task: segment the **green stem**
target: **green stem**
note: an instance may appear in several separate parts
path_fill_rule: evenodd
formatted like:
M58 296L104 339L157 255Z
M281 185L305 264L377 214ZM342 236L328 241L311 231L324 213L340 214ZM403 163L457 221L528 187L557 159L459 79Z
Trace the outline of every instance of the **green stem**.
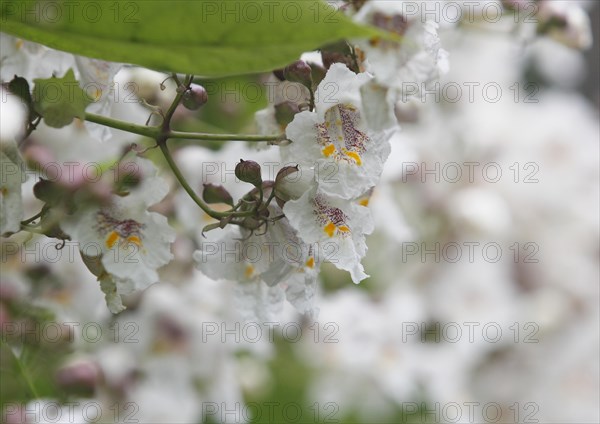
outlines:
M178 86L177 94L167 111L163 116L163 121L161 125L156 127L151 127L134 124L112 118L86 113L85 120L110 127L152 138L156 141L157 145L161 150L170 168L183 188L197 205L208 215L218 220L228 217L243 217L250 216L257 211L236 212L235 208L229 211L219 212L212 209L202 200L190 186L175 162L167 146L167 141L172 138L177 139L218 140L224 141L235 140L256 142L281 140L284 135L272 136L255 135L223 134L191 133L172 131L170 127L171 120L186 90L193 81L193 76L187 75L183 85ZM177 82L177 76L173 73L173 77Z
M44 232L35 228L25 225L21 225L20 227L20 231L24 231L36 234L40 234L43 235L44 233Z
M178 167L173 158L165 143L159 143L159 146L170 168L183 188L199 207L208 215L216 219L220 219L231 216L236 217L242 217L251 215L253 212L220 212L212 210L195 192L190 186Z
M32 217L20 222L23 225L27 225L39 218L44 214L47 209L45 205L37 214Z
M167 137L165 136L167 132L170 132L170 126L171 120L178 106L182 99L185 92L189 87L193 79L193 76L187 75L183 87L178 85L176 96L164 116L163 121L161 128L162 135L166 141Z
M155 139L160 135L160 128L156 127L151 127L143 125L139 125L124 121L99 115L89 113L85 113L85 120L91 122L109 127Z
M4 347L10 351L13 356L18 367L20 373L25 381L27 385L29 390L34 398L38 398L40 397L29 375L20 358L13 350L8 344L0 340L0 342ZM25 350L25 347L21 348Z
M313 87L306 87L309 89L310 97L310 101L309 108L310 106L310 111L314 111L315 107L315 94L313 89L311 88Z
M270 141L277 141L283 139L284 135L271 136L261 135L235 134L192 133L176 131L169 131L163 136L167 139L209 140L222 141L229 141L233 140L253 142ZM90 113L86 113L85 120L91 122L132 133L155 139L161 135L161 131L159 127L151 127L139 125L116 119Z
M283 135L271 136L263 135L233 134L222 134L200 133L192 133L175 131L171 131L166 134L166 138L173 139L207 140L224 141L231 141L235 140L240 141L254 142L275 141L281 140L285 136Z

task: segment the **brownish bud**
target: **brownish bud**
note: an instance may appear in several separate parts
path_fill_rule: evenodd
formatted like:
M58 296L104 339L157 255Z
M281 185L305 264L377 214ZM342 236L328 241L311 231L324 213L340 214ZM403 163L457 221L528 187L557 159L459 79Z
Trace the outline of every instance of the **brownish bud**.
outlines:
M205 202L210 204L219 203L223 203L228 205L233 206L233 199L229 192L222 186L208 183L209 184L204 184L203 193L202 195Z
M310 66L306 62L302 60L298 60L285 68L283 72L286 80L292 82L296 82L301 84L309 88L312 88L312 71Z
M192 84L189 90L184 93L182 100L184 107L190 110L196 110L206 104L208 100L208 94L206 90L202 85Z
M293 102L288 101L275 105L275 117L278 124L283 128L293 121L295 115L300 112L298 105Z
M239 163L236 165L235 172L236 177L240 180L251 184L257 187L262 184L261 167L257 162L253 161L244 161L242 158Z

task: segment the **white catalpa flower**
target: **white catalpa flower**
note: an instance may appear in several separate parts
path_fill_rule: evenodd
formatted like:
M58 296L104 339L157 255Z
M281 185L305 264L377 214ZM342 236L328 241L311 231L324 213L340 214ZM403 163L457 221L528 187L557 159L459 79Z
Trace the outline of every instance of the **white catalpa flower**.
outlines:
M316 92L316 112L305 111L297 114L287 128L286 133L292 144L281 151L283 156L297 163L304 169L314 169L315 177L319 187L323 193L347 199L355 198L377 184L390 150L388 139L391 133L382 131L374 132L369 129L363 116L360 87L371 78L366 74L355 74L342 64L333 64Z
M148 212L147 208L161 200L168 193L168 186L164 181L154 175L156 171L153 165L147 160L139 160L130 163L146 178L126 196L113 195L109 204L101 207L92 207L77 212L74 217L61 224L63 230L79 243L80 251L87 260L86 264L99 278L103 290L112 313L123 309L119 296L143 290L158 281L157 269L170 261L172 257L170 246L176 237L173 229L168 225L166 217L154 212ZM98 264L91 264L95 258Z
M249 239L243 240L243 230L232 226L227 226L218 236L209 241L203 241L193 256L197 268L208 277L217 281L225 280L235 282L234 293L235 308L245 320L251 321L255 320L268 321L276 316L280 311L284 296L282 289L279 285L268 286L261 278L262 273L267 271L269 264L269 254L264 244L257 244Z
M403 37L399 43L375 38L365 41L357 41L358 46L366 53L367 70L374 75L376 83L382 86L402 91L406 89L405 84L415 84L419 87L436 79L442 74L448 72L448 54L441 46L437 30L439 24L426 18L426 14L419 10L414 10L420 3L401 1L389 1L370 1L361 8L354 18L358 22L375 26ZM414 11L409 16L406 11Z
M13 79L15 75L23 77L31 83L36 78L49 78L54 74L62 76L70 68L74 67L74 62L73 55L48 48L40 44L20 39L4 33L0 33L0 78L5 82Z
M15 75L23 77L33 86L33 79L64 75L70 68L74 69L75 76L83 90L90 96L93 102L88 108L89 112L109 115L113 104L111 93L114 83L115 74L123 67L119 64L70 54L48 48L40 44L22 40L5 34L0 34L0 45L2 53L0 57L0 80L9 81L13 79ZM111 137L111 129L95 124L86 124L87 129L94 138L105 141Z
M109 115L112 108L111 93L114 84L114 79L116 75L122 67L121 64L83 57L81 56L75 56L75 60L79 74L79 81L80 85L93 100L93 103L86 109L90 112L105 115ZM86 127L92 136L102 141L108 140L111 136L111 131L108 127L86 122Z
M369 209L355 202L327 195L318 191L316 187L307 191L297 200L292 200L286 203L283 210L290 223L297 231L300 238L309 245L316 245L326 259L340 269L349 271L353 280L356 284L369 276L364 273L364 269L360 261L365 256L367 249L365 237L375 229Z
M0 143L0 166L1 170L0 193L0 210L1 214L0 221L0 234L12 233L20 231L20 222L23 218L23 208L21 186L24 181L24 166L21 158L16 146L12 146L7 143Z
M0 89L0 94L4 100L0 103L0 207L1 214L0 219L0 235L20 231L20 222L23 218L23 210L21 186L25 179L24 172L24 165L15 141L23 132L26 113L19 101L13 96Z
M237 282L237 298L240 303L256 302L254 317L264 318L261 310L279 309L284 297L284 290L288 300L303 313L311 313L314 298L319 267L322 259L313 247L302 242L286 218L282 218L270 224L266 230L262 227L251 234L249 230L228 226L221 233L218 238L201 242L200 250L193 253L197 268L210 278L217 280L223 279ZM281 209L272 204L269 208L272 217L283 215Z

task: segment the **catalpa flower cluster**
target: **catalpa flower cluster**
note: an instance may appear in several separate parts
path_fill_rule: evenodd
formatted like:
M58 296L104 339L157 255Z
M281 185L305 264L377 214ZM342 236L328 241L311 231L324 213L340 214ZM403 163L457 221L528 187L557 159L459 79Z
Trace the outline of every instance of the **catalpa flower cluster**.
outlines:
M155 75L154 85L160 88L160 94L142 97L145 84L138 85L140 101L127 112L146 107L146 124L126 127L107 118L117 105L111 88L116 86L117 75L135 76L128 66L73 55L3 34L1 40L6 56L2 59L1 75L11 92L25 100L31 121L25 127L28 135L40 125L26 149L21 149L28 163L47 163L49 144L39 143L47 125L57 128L78 118L87 125L75 121L70 130L81 140L91 137L107 142L113 147L97 149L81 141L72 155L52 152L54 159L104 161L100 181L52 181L42 172L34 190L35 197L45 203L38 216L21 222L24 217L20 189L24 179L21 172L5 179L2 232L7 235L24 230L78 243L83 261L97 278L111 312L117 313L126 308L125 296L140 292L160 280L159 269L173 260L172 245L176 237L165 216L148 210L163 200L170 189L143 152L133 156L109 127L128 130L154 139L162 151L184 190L205 215L196 223L183 222L183 226L203 228L193 257L197 267L211 279L234 281L241 309L246 308L250 318L271 319L286 298L302 313L313 313L320 268L325 261L346 272L355 284L369 277L361 262L367 252L366 238L375 228L369 204L391 150L390 139L399 128L394 110L404 83L432 81L446 66L446 55L440 46L435 24L404 15L398 1L384 7L379 2L349 3L341 9L357 22L375 27L392 36L339 41L307 54L284 69L273 71L275 93L268 107L256 114L257 128L274 144L267 149L276 153L275 161L281 164L275 177L266 174L258 163L245 156L236 167L237 179L254 187L242 196L237 189L206 183L200 197L182 175L166 147L172 119L198 109L208 101L207 90L193 83L193 76ZM58 87L77 82L86 97L79 109L63 104L68 113L36 96L48 83ZM3 149L3 163L24 167L11 139L11 149ZM33 100L14 89L20 76L33 85ZM127 165L134 165L136 173L124 181L114 174ZM291 92L299 94L292 99L286 96ZM82 157L74 157L76 151L84 152ZM149 122L163 122L154 128ZM176 206L174 215L183 216Z
M370 126L363 111L370 106L361 95L361 88L372 80L373 76L367 73L355 73L342 63L336 63L331 65L314 92L314 108L297 112L286 128L287 145L280 147L280 163L289 164L281 169L274 182L260 183L264 198L275 197L277 205L271 203L265 211L268 217L274 218L255 231L247 228L227 228L221 237L203 242L195 257L199 268L212 278L222 278L239 282L241 290L252 290L264 305L285 297L302 312L312 312L320 264L326 261L349 273L355 284L368 277L360 261L367 253L366 236L374 230L374 224L368 206L370 196L379 179L390 150L389 140L395 129L377 130ZM253 161L254 170L247 161L242 161L237 168L243 180L244 172L261 174L260 166ZM286 71L300 76L307 75L308 65L301 61L290 66Z
M436 23L405 16L402 2L369 2L364 5L349 5L345 9L358 22L367 23L392 34L396 39L376 38L337 43L323 47L319 52L307 54L300 60L275 73L274 91L267 108L256 113L257 126L265 134L274 135L284 130L287 143L280 143L280 162L284 165L274 181L262 182L261 166L242 161L237 167L241 174L251 171L259 181L246 180L258 188L250 199L260 203L263 198L276 199L277 205L264 208L264 219L255 228L243 224L238 228L226 228L219 237L204 240L194 257L199 268L210 277L238 281L239 291L255 293L255 310L262 313L285 297L302 312L312 313L320 265L327 261L339 269L349 272L352 281L358 283L368 277L361 262L367 252L366 236L374 230L374 223L368 206L391 150L390 139L399 128L394 110L405 83L428 83L447 70L447 54L440 46ZM228 225L223 220L219 226Z

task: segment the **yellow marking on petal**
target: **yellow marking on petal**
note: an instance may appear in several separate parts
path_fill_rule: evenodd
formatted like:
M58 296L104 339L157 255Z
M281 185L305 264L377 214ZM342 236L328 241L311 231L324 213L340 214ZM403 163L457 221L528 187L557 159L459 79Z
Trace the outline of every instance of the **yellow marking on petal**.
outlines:
M345 226L340 226L338 229L343 232L350 232L350 230L347 226L343 225Z
M93 90L92 95L92 97L94 101L98 101L101 98L102 94L102 90L99 88L95 87Z
M333 237L334 233L335 233L336 227L332 222L329 222L324 228L325 234L326 232L329 237Z
M24 44L24 40L20 39L18 39L15 41L15 45L17 49L21 49L22 48Z
M355 152L349 151L350 152L346 152L346 155L353 159L356 163L356 164L360 166L362 165L362 161L360 156L359 154Z
M247 265L245 269L245 270L244 274L245 278L251 278L254 272L254 267L251 265Z
M331 156L334 152L335 150L335 146L332 144L328 144L327 146L322 149L322 153L327 157Z
M339 127L343 126L342 125L342 121L339 119L336 120L336 125Z
M367 207L369 204L370 199L369 198L365 198L361 200L360 199L359 204L362 206Z
M155 340L152 346L152 352L158 354L169 352L169 349L170 345L166 340L159 338L159 339Z
M134 235L127 237L127 241L136 245L139 247L141 247L142 243L139 237L135 235Z
M119 235L117 232L113 231L111 232L110 232L106 240L106 245L109 249L113 247L118 240L119 239Z
M381 42L381 39L378 37L374 37L369 40L369 44L373 47L377 47Z
M7 187L2 187L0 190L0 194L1 192L2 196L6 196L8 193L8 189Z
M313 267L314 269L315 261L313 257L312 257L310 257L306 262L306 266L312 269Z

